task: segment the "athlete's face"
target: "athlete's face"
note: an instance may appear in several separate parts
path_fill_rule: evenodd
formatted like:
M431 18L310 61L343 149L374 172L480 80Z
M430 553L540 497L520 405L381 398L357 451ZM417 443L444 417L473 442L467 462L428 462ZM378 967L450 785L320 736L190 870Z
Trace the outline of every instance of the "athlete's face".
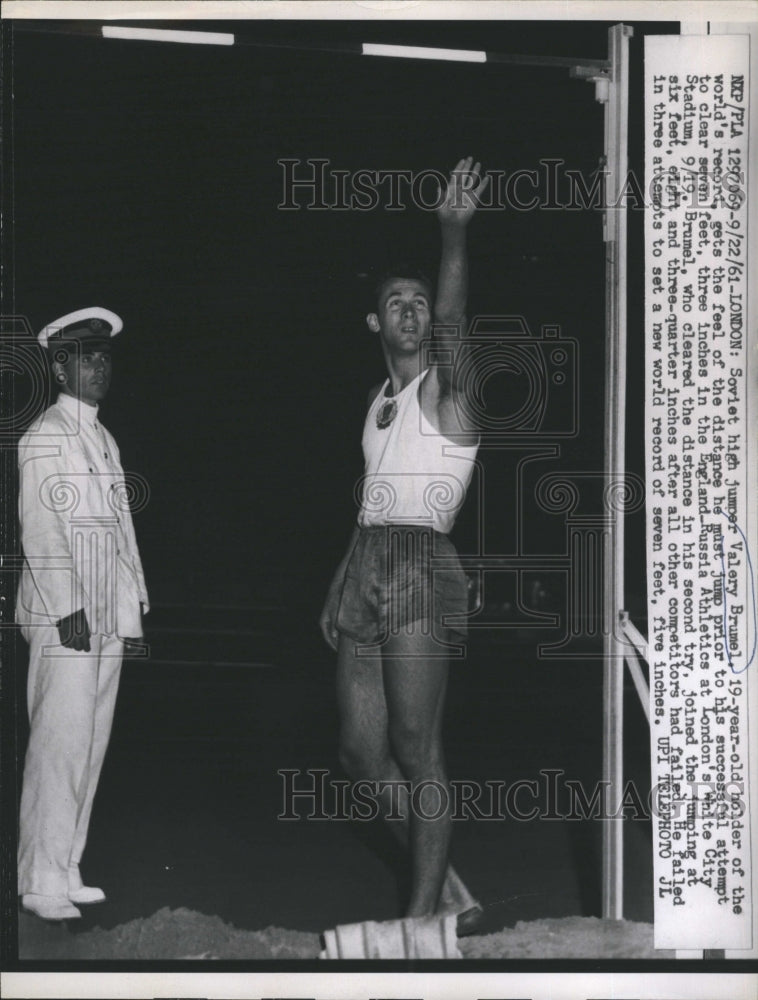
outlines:
M377 312L370 314L367 318L368 325L374 332L378 332L389 348L403 353L417 351L420 343L429 335L431 324L431 314L432 308L430 290L426 283L417 279L394 278L386 281L380 292Z
M112 363L110 346L102 344L87 346L84 342L78 351L71 349L67 352L61 352L61 359L54 362L54 370L62 391L77 398L88 405L96 405L105 398L110 387L112 372Z

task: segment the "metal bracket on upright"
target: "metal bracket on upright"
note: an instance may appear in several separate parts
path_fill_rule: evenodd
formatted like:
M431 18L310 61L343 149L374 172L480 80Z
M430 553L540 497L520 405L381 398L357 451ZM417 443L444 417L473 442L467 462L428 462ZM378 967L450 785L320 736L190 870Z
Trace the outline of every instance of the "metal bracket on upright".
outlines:
M595 83L595 100L600 103L606 103L608 99L611 67L602 69L595 67L580 65L570 67L569 75L573 78Z
M610 482L623 479L625 471L626 309L626 206L624 202L627 178L628 80L629 55L628 43L634 29L619 23L608 30L609 61L604 68L576 64L570 71L572 77L595 83L595 99L604 106L604 151L603 234L606 245L606 303L605 412L604 471ZM623 784L623 680L625 641L619 624L624 605L624 516L620 512L609 527L610 537L604 569L603 602L604 666L603 689L603 779L609 794L610 818L605 820L603 830L603 916L609 920L623 917L623 858L622 817L617 807L621 800Z

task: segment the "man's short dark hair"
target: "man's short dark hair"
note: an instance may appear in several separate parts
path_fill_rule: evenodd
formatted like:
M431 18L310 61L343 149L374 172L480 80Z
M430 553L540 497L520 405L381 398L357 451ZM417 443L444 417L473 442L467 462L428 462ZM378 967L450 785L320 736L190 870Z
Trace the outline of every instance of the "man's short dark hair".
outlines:
M428 288L432 301L435 293L434 283L426 273L416 265L411 262L400 262L381 273L374 285L374 298L378 305L383 290L388 282L398 278L415 280L424 283Z

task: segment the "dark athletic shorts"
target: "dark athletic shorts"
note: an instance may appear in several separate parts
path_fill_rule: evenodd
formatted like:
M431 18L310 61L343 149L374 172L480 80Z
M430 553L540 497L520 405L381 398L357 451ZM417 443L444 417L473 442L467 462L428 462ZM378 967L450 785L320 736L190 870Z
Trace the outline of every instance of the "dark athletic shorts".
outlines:
M337 630L361 643L376 644L394 635L416 631L419 624L438 639L445 639L445 628L454 631L453 639L459 639L467 634L468 591L467 581L454 546L447 536L430 528L405 525L388 525L361 529L347 566L336 622Z

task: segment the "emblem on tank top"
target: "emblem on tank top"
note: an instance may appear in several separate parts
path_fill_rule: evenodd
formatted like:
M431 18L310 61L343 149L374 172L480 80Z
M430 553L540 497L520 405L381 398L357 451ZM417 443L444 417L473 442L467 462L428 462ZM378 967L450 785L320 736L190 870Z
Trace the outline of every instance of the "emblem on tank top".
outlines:
M393 398L387 398L377 411L376 420L377 429L383 429L389 426L392 422L397 414L397 401Z

